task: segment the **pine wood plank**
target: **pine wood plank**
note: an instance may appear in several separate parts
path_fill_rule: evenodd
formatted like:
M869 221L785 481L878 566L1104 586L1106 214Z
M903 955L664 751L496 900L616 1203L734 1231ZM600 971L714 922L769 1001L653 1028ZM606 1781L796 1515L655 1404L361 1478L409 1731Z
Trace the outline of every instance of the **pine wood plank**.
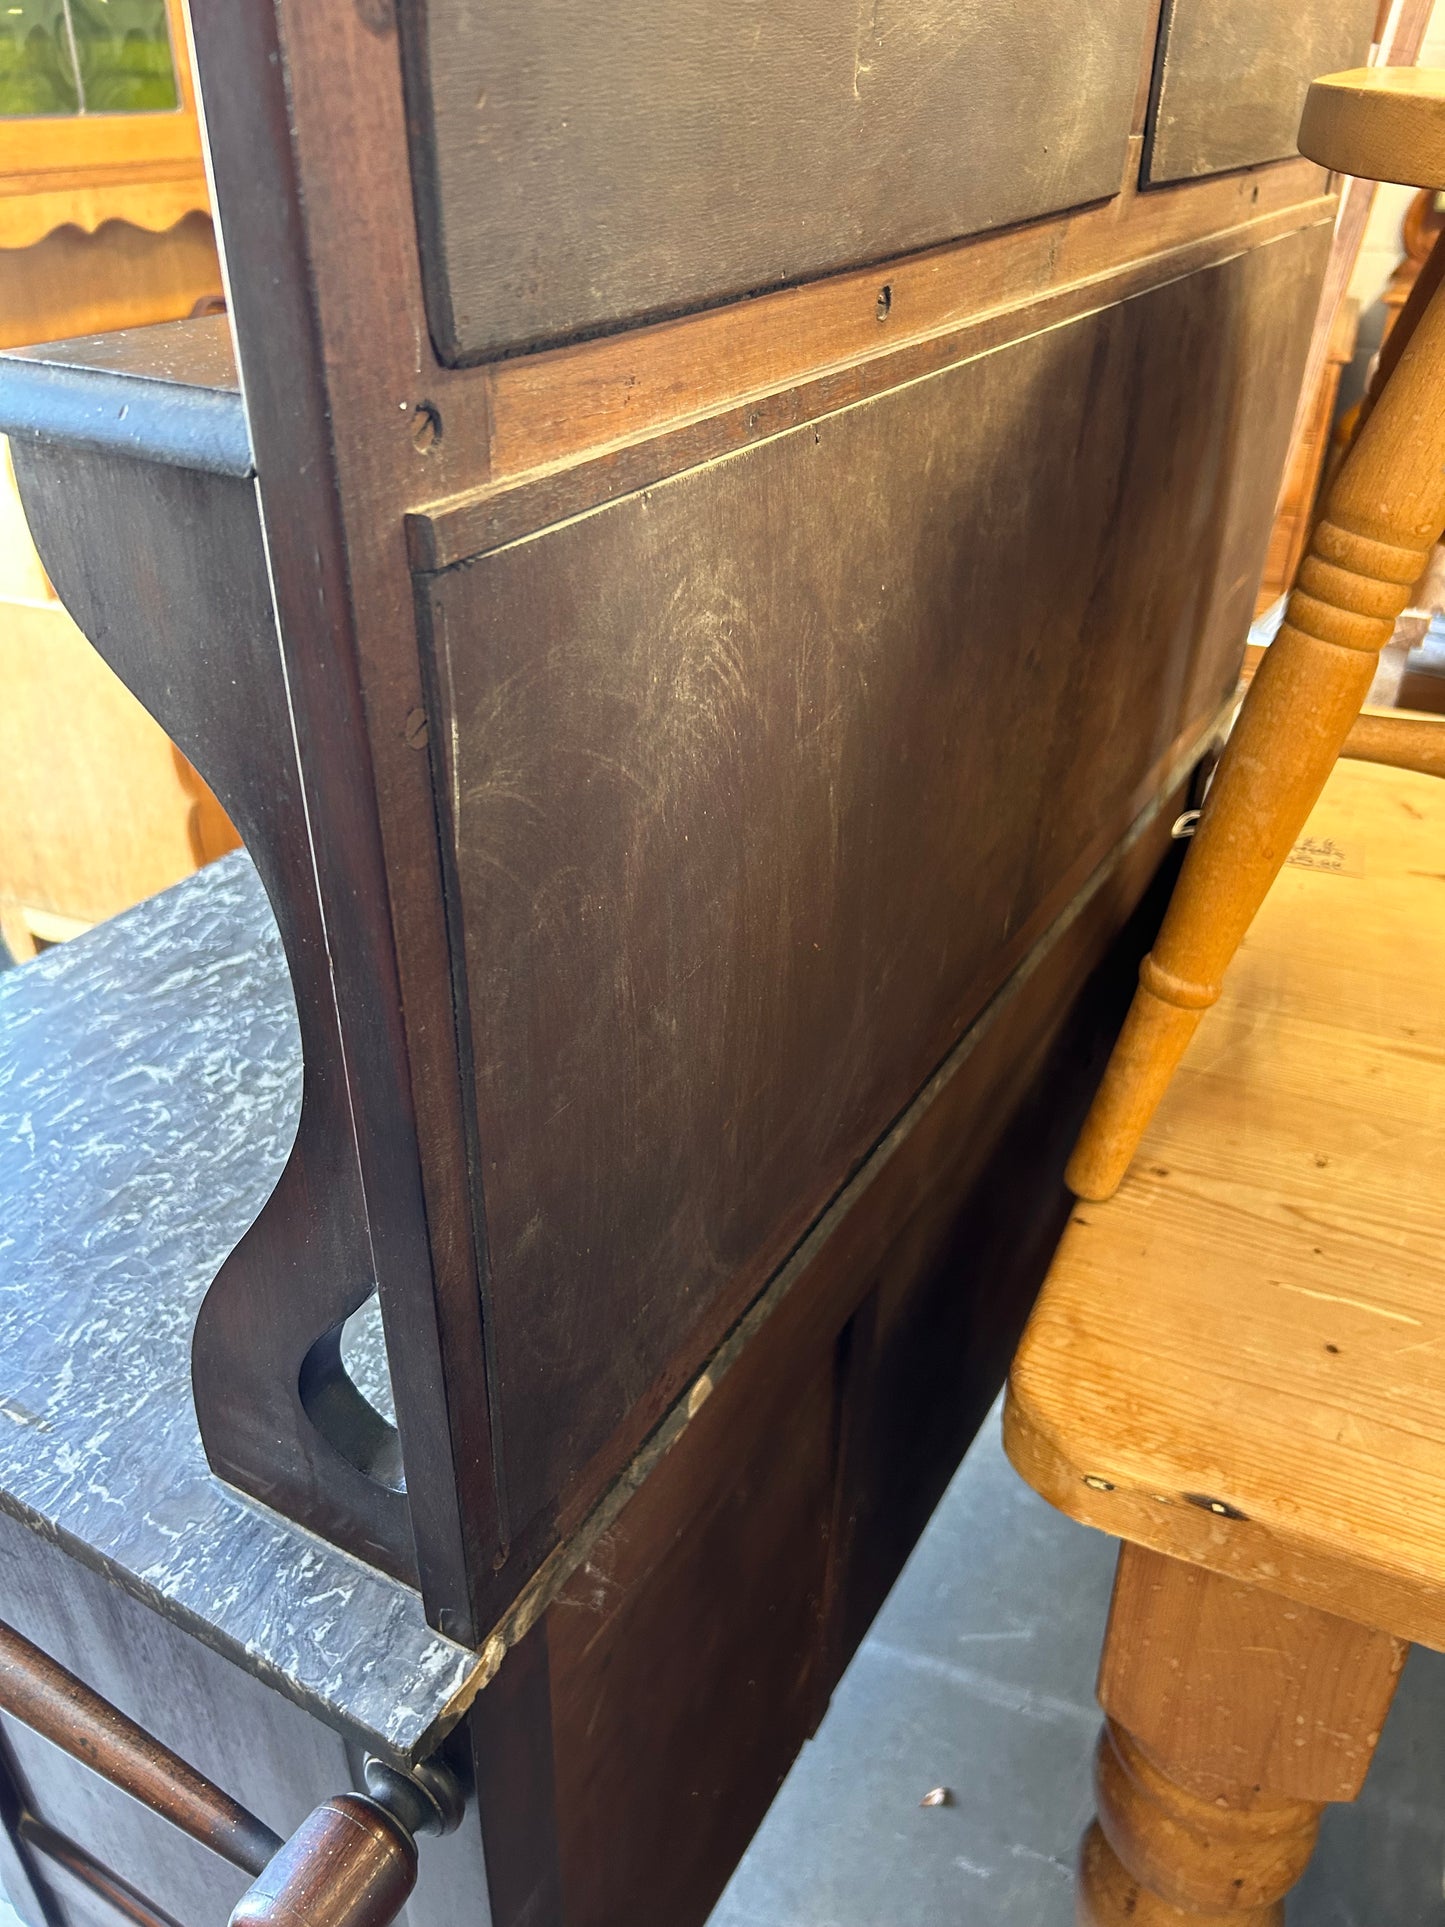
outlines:
M1116 1199L1077 1208L1015 1364L1006 1419L1007 1448L1023 1475L1068 1514L1133 1540L1435 1647L1445 1646L1445 1215L1438 1170L1445 1127L1445 1023L1438 992L1445 952L1445 789L1427 776L1342 761L1244 944L1219 1004L1201 1027Z

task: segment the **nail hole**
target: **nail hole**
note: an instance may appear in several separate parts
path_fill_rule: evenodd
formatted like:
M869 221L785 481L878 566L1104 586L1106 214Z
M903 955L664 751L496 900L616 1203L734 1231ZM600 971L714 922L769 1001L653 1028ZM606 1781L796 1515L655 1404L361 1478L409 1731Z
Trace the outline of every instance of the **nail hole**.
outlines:
M442 427L440 415L434 404L427 400L415 405L412 438L413 445L419 453L427 452L441 439Z
M876 306L876 316L880 323L886 320L890 314L892 302L892 291L891 284L884 284L879 291Z
M1197 1493L1183 1493L1183 1497L1189 1504L1216 1516L1237 1521L1246 1521L1248 1516L1235 1506L1212 1495Z

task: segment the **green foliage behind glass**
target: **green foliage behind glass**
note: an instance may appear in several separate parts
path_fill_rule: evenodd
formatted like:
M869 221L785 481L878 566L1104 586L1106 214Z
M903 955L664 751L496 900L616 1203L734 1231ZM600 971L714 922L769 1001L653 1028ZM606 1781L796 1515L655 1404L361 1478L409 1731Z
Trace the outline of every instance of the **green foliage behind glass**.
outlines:
M79 111L79 95L61 0L0 0L0 115L67 115Z
M69 0L87 113L160 111L176 108L179 104L169 39L164 0Z
M178 108L179 96L169 38L165 0L68 0L69 28L66 19L67 0L0 0L0 116L18 116L165 111Z

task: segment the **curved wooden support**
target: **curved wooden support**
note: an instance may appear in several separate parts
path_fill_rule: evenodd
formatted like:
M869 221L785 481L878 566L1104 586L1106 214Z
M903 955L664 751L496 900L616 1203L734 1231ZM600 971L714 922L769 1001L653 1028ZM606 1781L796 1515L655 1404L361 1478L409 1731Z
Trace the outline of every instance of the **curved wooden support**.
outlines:
M1065 1176L1075 1196L1100 1201L1115 1191L1205 1009L1218 998L1224 971L1296 840L1358 715L1382 649L1445 525L1445 410L1438 399L1445 383L1445 293L1432 296L1331 489L1279 630L1246 695L1153 951L1141 967L1140 986Z
M1122 1546L1098 1691L1107 1716L1094 1763L1098 1817L1081 1842L1076 1919L1087 1927L1283 1927L1285 1897L1308 1866L1324 1805L1358 1795L1408 1650L1388 1636L1127 1543Z
M274 1857L232 1912L229 1927L390 1927L416 1884L418 1861L416 1834L447 1834L459 1824L464 1806L463 1792L449 1769L433 1759L405 1772L370 1758L365 1766L366 1796L344 1792L314 1810Z
M1412 712L1363 710L1351 728L1341 752L1342 758L1376 763L1445 778L1445 717Z
M253 482L225 465L235 454L212 405L200 470L99 449L19 437L13 444L17 480L42 560L73 618L110 666L168 732L218 794L260 872L278 923L296 996L303 1055L303 1093L295 1143L275 1188L248 1233L221 1267L200 1309L193 1342L193 1381L199 1427L208 1458L219 1475L379 1567L415 1582L415 1553L394 1430L367 1406L342 1372L337 1338L342 1324L372 1293L375 1277L328 956Z

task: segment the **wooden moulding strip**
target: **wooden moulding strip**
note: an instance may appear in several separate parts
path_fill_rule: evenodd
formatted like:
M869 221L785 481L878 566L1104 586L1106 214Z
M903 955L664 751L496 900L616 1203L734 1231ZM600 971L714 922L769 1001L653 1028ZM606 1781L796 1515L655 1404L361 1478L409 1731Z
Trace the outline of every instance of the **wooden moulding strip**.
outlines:
M1117 871L1126 856L1152 829L1205 750L1226 728L1234 706L1234 697L1177 748L1158 777L1154 799L1137 815L1125 835L1049 927L865 1162L691 1380L621 1473L568 1538L555 1547L492 1630L479 1652L478 1661L430 1733L437 1742L465 1713L473 1700L495 1677L507 1653L533 1628L616 1522L631 1499L680 1440L723 1379L808 1270L819 1250L827 1243L925 1115L963 1069L1039 967Z
M415 510L406 517L412 568L428 574L459 565L539 530L841 409L1228 260L1334 217L1334 196L1321 195L1149 254L1115 262L1039 295L1031 286L1016 289L1014 296L927 333L768 393L753 395L718 413L691 417L640 437Z
M1118 194L1088 206L1006 229L967 236L934 248L564 348L505 359L481 371L488 389L488 472L493 483L731 405L743 396L770 392L923 336L938 334L986 310L1040 298L1051 290L1323 196L1332 186L1324 170L1302 159L1142 192L1137 187L1142 141L1128 141Z

